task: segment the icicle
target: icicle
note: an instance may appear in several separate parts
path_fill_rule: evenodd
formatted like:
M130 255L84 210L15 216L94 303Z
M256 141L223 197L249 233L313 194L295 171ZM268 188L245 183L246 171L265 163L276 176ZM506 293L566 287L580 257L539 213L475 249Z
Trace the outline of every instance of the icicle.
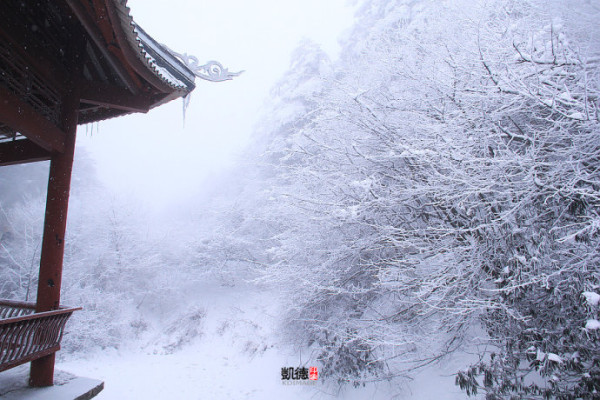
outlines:
M182 97L182 104L183 124L183 128L185 128L186 114L187 109L189 106L189 105L191 98L191 92L190 92L184 97Z

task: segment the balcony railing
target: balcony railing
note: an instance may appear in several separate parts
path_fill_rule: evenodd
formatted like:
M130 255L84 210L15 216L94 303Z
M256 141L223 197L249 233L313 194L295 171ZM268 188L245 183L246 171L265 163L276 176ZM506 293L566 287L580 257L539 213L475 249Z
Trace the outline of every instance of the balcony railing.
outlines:
M62 307L54 311L35 313L35 304L6 300L0 300L0 372L9 369L21 364L43 357L59 350L65 324L72 313L81 308L70 308Z

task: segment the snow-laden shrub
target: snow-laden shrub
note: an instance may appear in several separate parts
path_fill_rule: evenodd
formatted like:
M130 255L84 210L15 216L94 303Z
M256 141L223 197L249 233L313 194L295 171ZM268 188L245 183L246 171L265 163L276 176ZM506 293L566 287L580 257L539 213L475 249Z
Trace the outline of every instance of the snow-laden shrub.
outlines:
M585 329L586 323L599 318L584 305L581 295L599 285L598 262L600 164L599 119L599 79L598 10L584 1L556 2L498 0L490 2L420 2L372 0L364 3L360 20L332 74L321 75L323 90L315 91L294 124L287 121L264 155L279 173L268 177L270 205L259 215L278 223L267 252L274 257L265 268L265 279L284 288L289 336L322 347L321 357L340 381L364 382L371 373L392 377L456 349L469 326L482 321L494 349L493 367L485 367L491 356L457 380L470 393L486 390L490 396L562 396L582 381L582 397L593 394L594 372L578 369L571 359L593 367L597 348L597 330ZM510 379L526 380L523 366L532 347L549 356L540 362L537 384L550 392L536 393L525 385L511 387ZM296 104L296 98L280 100Z
M154 341L155 352L162 354L171 354L181 349L195 341L203 335L203 327L206 314L205 310L200 307L191 307L190 309L182 313L172 320L159 334L159 338Z

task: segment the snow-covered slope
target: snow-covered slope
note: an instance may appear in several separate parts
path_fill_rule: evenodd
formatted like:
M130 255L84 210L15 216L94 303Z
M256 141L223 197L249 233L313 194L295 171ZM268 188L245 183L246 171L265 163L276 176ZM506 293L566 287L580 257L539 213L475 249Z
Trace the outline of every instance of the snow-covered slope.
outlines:
M101 400L134 398L143 399L175 399L185 400L214 399L391 399L464 399L464 395L454 384L453 374L461 363L447 362L430 367L417 375L413 383L408 386L398 386L399 382L372 384L362 388L339 388L321 379L312 385L283 385L280 368L315 365L319 364L307 358L306 351L294 351L281 342L277 323L279 310L276 293L249 284L244 287L197 287L198 299L192 309L205 311L199 319L179 318L180 330L169 332L170 320L158 325L141 340L119 350L96 351L80 358L70 358L58 364L57 368L80 375L101 379L105 382L105 389L97 398ZM197 336L182 342L178 348L172 344L180 342L182 331L197 332ZM190 329L189 324L195 324L198 329Z

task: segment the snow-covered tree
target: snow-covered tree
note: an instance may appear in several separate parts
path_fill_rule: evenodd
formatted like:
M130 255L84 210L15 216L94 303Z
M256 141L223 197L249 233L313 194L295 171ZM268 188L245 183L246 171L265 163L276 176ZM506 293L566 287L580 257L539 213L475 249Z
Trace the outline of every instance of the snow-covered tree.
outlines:
M578 332L572 341L585 343L575 351L581 357L584 346L595 346L595 332L581 330L586 320L594 320L593 309L584 315L580 294L597 286L595 243L596 156L598 124L598 45L592 15L598 15L594 5L574 2L565 8L556 3L499 1L491 2L365 2L362 18L341 60L313 94L311 110L296 115L297 128L272 142L268 154L280 154L277 179L270 194L281 202L272 210L277 219L295 221L278 235L277 258L265 272L275 282L289 282L289 319L294 335L316 346L327 369L341 380L364 381L367 373L394 376L455 349L466 329L481 317L491 339L505 356L512 351L520 334L519 345L533 346L525 338L535 325L543 338L550 334L525 310L550 308L536 315L548 325ZM490 373L497 384L486 381L489 393L519 392L521 386L505 389L510 376L525 377L526 373L510 375L507 363ZM559 334L539 351L564 359L576 349L561 347ZM570 371L546 381L556 393L569 392ZM479 384L460 375L457 381L471 391ZM595 365L590 355L582 365ZM513 356L526 361L526 353Z

